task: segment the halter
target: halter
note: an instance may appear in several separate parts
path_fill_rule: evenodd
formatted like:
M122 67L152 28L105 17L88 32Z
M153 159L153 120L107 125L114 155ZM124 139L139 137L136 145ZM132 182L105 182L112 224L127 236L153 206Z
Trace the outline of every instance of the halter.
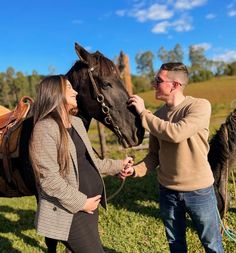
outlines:
M113 127L114 131L116 134L120 142L125 138L123 136L118 125L114 123L114 121L111 116L110 112L110 108L106 105L104 96L103 94L99 92L98 86L97 86L92 74L92 73L94 70L98 65L94 66L96 67L92 67L88 69L88 73L92 84L96 95L96 99L101 106L101 108L102 112L105 116L104 120L107 125L111 125Z

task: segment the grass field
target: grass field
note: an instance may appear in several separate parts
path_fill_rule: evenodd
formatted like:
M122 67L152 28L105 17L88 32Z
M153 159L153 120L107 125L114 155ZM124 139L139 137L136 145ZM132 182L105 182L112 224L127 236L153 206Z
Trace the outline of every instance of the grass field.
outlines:
M99 228L104 248L107 253L168 253L168 246L165 237L164 228L160 219L156 178L156 173L154 172L143 178L135 179L127 179L122 190L108 205L108 210L106 213L101 207L100 214ZM46 248L43 237L36 235L33 223L36 204L34 197L11 198L0 198L0 253L40 253L46 252ZM204 97L210 100L212 104L211 130L213 133L225 119L229 112L236 107L236 77L232 78L224 78L214 79L209 82L189 85L186 91L187 94L198 97ZM116 158L122 158L128 153L134 153L137 161L143 158L147 151L145 150L135 151L130 149L124 150L119 147L114 136L110 131L106 131L108 148L107 157ZM196 235L192 228L190 220L188 220L187 239L188 243L189 253L199 253L204 252ZM227 219L227 223L230 228L236 230L236 205L233 194L232 187L232 183L230 180L231 207L228 212ZM105 180L108 196L114 192L120 186L120 181L116 178L107 177ZM148 107L154 111L159 104L154 100L153 91L140 94L145 100ZM225 252L230 253L236 253L236 244L224 236L223 241ZM89 134L94 146L98 149L98 140L95 125L94 123L89 132ZM62 244L58 246L58 253L65 252Z

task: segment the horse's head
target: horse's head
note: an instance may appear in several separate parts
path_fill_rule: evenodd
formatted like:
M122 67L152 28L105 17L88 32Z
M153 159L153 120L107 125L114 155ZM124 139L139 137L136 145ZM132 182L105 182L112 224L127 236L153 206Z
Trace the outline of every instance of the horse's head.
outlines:
M98 51L91 54L76 43L75 45L75 49L79 59L69 71L66 75L73 87L78 92L77 103L78 101L79 114L84 120L90 122L91 118L94 118L113 131L118 137L121 144L125 147L136 146L142 142L144 134L144 130L142 127L140 119L135 110L127 106L127 103L129 96L120 77L119 73L115 65L112 61L105 57Z

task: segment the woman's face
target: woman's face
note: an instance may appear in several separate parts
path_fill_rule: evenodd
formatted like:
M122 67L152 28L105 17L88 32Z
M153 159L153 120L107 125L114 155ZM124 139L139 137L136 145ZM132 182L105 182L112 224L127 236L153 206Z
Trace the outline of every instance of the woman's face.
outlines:
M77 104L76 95L78 94L73 88L70 82L67 79L66 83L65 96L67 103L67 108L69 112L72 109L77 108Z

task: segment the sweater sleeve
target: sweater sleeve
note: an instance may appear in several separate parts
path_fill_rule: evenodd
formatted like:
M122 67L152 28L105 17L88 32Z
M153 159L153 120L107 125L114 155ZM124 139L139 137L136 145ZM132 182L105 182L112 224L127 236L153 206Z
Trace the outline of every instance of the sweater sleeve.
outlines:
M44 122L39 122L39 126L35 126L32 138L31 145L31 155L33 158L33 164L34 170L36 167L40 174L39 178L40 190L48 195L48 196L56 198L64 208L73 213L80 211L84 206L87 199L87 196L81 192L76 188L70 185L67 180L62 177L59 171L58 156L58 131L55 131L55 127L49 125Z
M134 177L140 177L145 176L147 172L156 168L159 164L159 143L157 138L150 134L149 141L149 151L145 158L134 166L134 168L135 174L134 172Z
M153 135L159 138L158 139L174 143L179 143L186 139L190 138L192 136L201 129L207 126L209 122L211 111L211 105L206 99L200 99L191 105L186 114L182 119L175 123L163 120L153 114L149 110L145 110L140 114L141 118L143 127L149 131Z

